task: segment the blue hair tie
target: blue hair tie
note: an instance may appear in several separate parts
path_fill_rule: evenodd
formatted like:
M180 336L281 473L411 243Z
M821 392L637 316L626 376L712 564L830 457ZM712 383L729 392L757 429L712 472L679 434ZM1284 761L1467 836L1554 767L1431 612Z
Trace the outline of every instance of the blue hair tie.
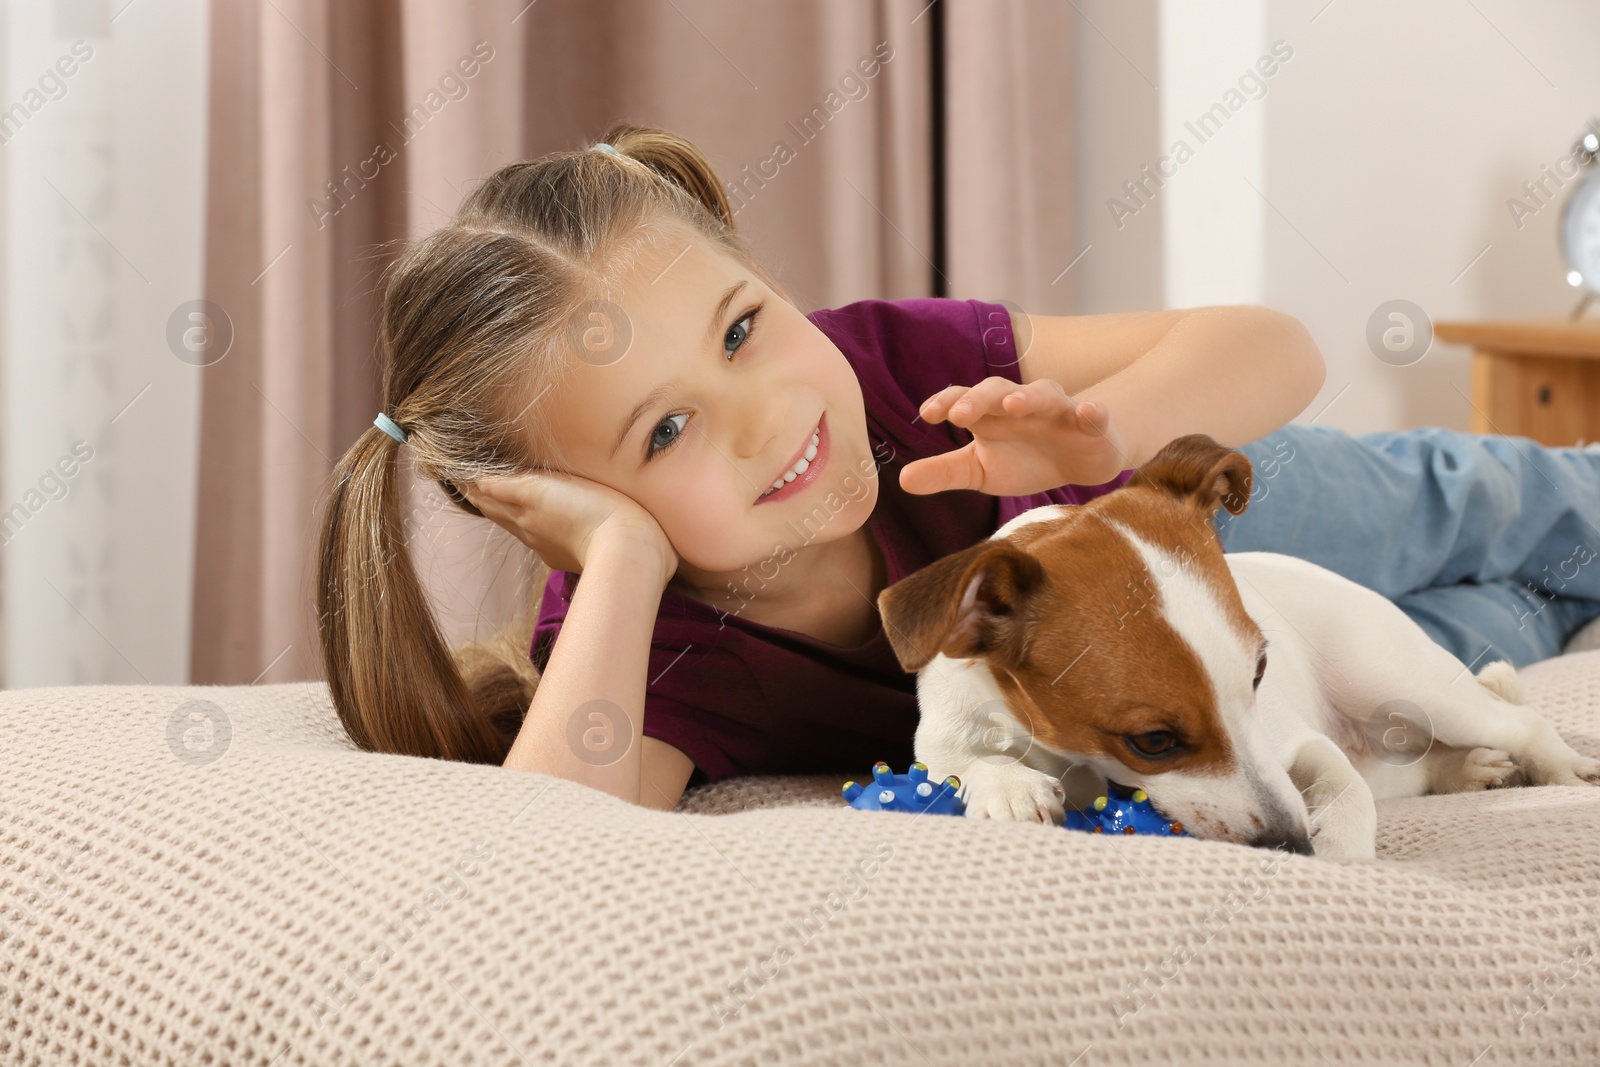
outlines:
M408 440L408 434L402 428L384 413L380 412L376 417L373 424L396 441L403 444Z
M614 155L620 155L617 149L608 143L601 142L590 146L590 151L598 150Z

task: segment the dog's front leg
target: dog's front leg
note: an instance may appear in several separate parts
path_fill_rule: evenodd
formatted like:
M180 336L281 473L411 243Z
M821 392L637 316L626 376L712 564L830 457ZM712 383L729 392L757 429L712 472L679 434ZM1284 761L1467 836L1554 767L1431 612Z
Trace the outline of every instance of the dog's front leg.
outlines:
M958 794L966 804L968 817L1061 823L1065 814L1065 788L1059 779L1025 764L1023 758L1034 743L1031 732L1012 715L987 677L951 672L952 677L919 680L920 717L914 740L915 758L929 768L930 780L939 781L952 773L962 781Z
M966 803L968 817L1052 823L1058 825L1063 821L1065 791L1060 781L1019 762L1004 762L991 757L981 757L968 765L967 775L961 776L962 786L960 793Z
M1289 771L1290 778L1301 792L1308 809L1313 849L1317 856L1335 859L1375 859L1376 810L1372 791L1341 749L1326 736L1316 736L1306 741L1297 751Z

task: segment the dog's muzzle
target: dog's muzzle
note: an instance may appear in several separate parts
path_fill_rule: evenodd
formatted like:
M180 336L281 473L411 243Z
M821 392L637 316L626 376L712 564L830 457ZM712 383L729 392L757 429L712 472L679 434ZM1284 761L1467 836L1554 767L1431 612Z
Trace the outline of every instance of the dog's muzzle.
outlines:
M1253 847L1283 850L1294 853L1309 856L1315 854L1309 836L1297 831L1285 833L1276 831L1262 834L1248 842Z

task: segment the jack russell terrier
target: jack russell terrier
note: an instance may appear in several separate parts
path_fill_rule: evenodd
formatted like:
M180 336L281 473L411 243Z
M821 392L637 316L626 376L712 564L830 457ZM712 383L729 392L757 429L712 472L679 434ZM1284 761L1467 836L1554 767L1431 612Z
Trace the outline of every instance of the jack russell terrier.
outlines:
M1253 470L1247 457L1201 433L1175 438L1118 490L1082 505L1037 507L1009 521L989 539L925 567L883 590L877 602L897 659L916 676L920 717L913 747L934 782L955 774L969 816L1061 823L1072 773L1077 807L1111 782L1144 789L1156 807L1196 836L1336 858L1374 858L1377 799L1521 785L1600 785L1600 762L1572 750L1542 716L1522 705L1521 680L1508 662L1492 662L1475 675L1380 593L1307 561L1268 551L1225 553L1211 523L1219 504L1239 515L1249 501Z

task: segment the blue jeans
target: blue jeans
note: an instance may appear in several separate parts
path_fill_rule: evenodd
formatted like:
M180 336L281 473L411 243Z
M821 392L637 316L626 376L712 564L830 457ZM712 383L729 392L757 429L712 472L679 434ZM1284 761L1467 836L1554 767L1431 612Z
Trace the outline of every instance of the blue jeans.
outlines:
M1252 462L1254 474L1249 507L1236 517L1219 507L1214 525L1227 551L1269 550L1312 561L1388 597L1440 644L1477 671L1493 660L1506 659L1518 667L1559 654L1569 636L1600 613L1600 446L1549 448L1527 438L1468 433L1433 426L1355 435L1332 427L1293 423L1239 448Z

